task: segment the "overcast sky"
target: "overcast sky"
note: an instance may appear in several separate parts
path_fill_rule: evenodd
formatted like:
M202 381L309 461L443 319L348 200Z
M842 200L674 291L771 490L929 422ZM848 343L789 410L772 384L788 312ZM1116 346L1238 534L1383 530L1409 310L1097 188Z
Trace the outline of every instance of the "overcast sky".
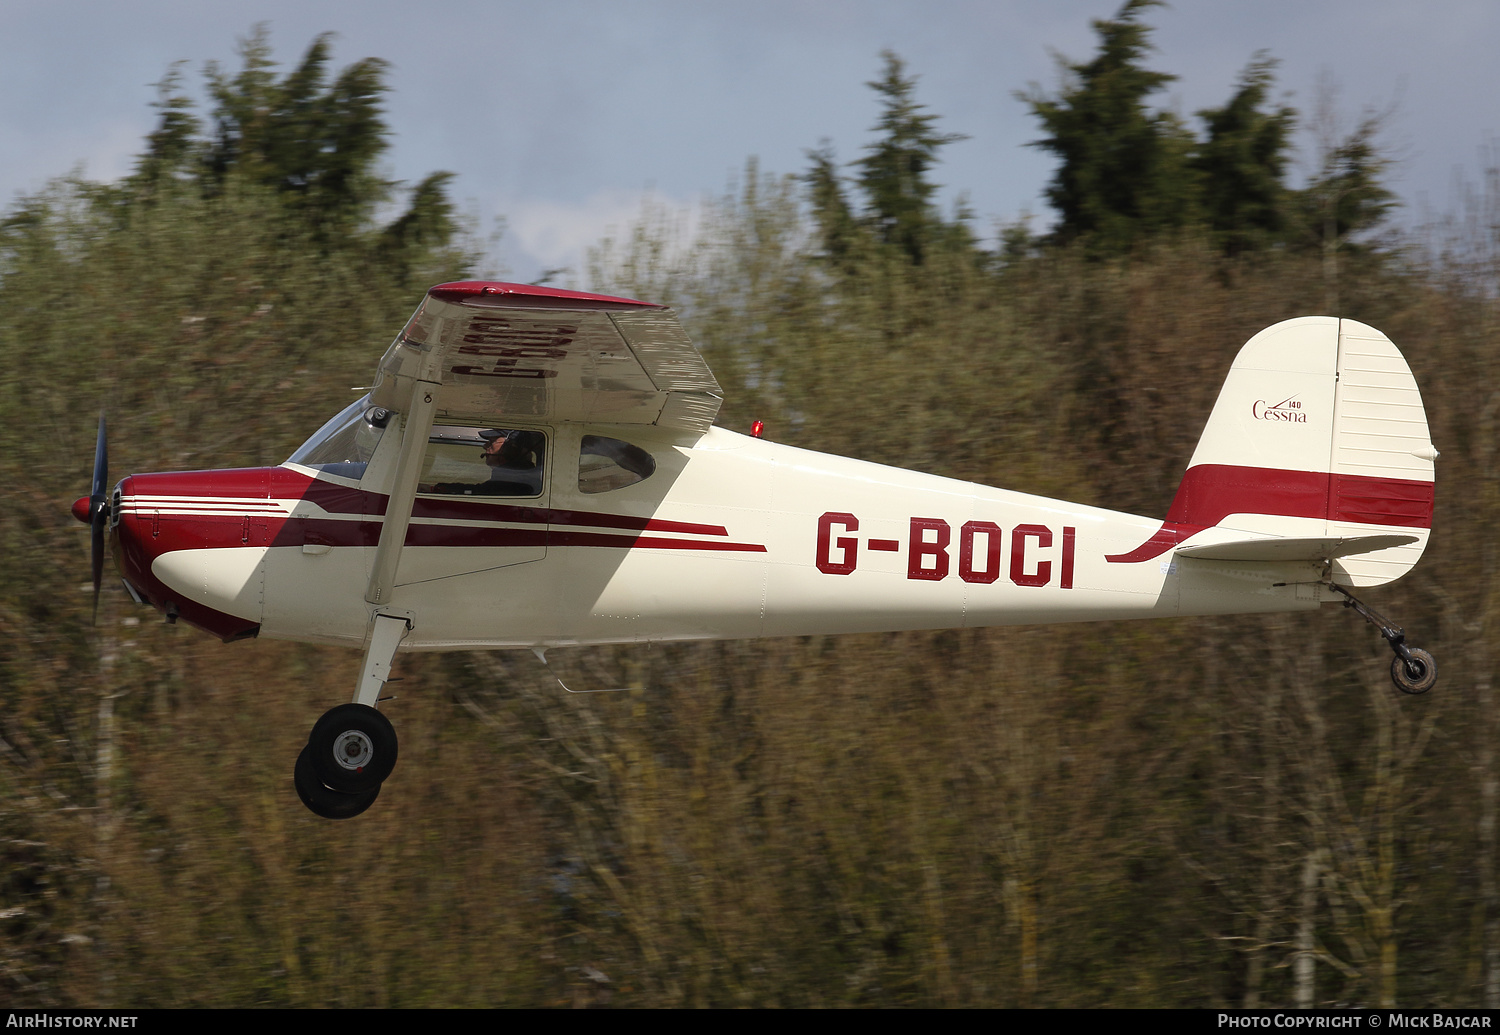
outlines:
M264 21L284 71L319 32L334 31L336 66L372 55L390 61L388 174L412 183L438 168L458 173L453 194L489 227L502 216L507 228L495 256L514 280L532 280L545 268L579 265L585 248L638 213L644 194L685 209L721 192L752 155L764 170L792 174L806 168L805 152L826 138L847 162L869 141L878 106L865 83L878 75L882 48L894 49L920 77L917 97L942 119L940 128L971 138L948 148L935 176L947 205L965 193L985 232L1028 211L1043 225L1050 215L1041 195L1054 164L1046 153L1024 146L1040 134L1016 90L1058 87L1056 54L1083 61L1095 50L1090 21L1117 12L1119 0L761 0L752 4L696 0L572 0L427 3L337 0L34 2L0 1L0 23L9 42L0 69L0 133L5 143L0 195L6 202L80 166L89 178L110 179L126 173L152 123L153 85L173 62L184 61L196 92L208 59L237 69L236 41ZM1395 108L1385 140L1401 158L1391 178L1411 222L1452 209L1455 176L1479 177L1485 147L1500 136L1500 3L1490 0L1182 0L1147 13L1156 49L1149 66L1180 77L1156 102L1185 115L1225 102L1241 69L1262 48L1281 61L1277 85L1307 117L1316 106L1320 76L1338 85L1340 108L1351 125L1364 108ZM1313 148L1305 137L1298 180Z

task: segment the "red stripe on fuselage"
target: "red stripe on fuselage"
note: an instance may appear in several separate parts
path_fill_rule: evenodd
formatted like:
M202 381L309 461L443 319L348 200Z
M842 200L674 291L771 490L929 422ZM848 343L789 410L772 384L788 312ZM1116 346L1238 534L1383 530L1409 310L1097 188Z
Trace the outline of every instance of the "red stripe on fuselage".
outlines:
M763 553L768 552L766 546L758 544L681 539L652 536L617 535L554 529L549 534L548 547L602 547L626 549L641 548L727 552L746 552Z
M1105 560L1109 563L1134 563L1152 559L1168 551L1190 536L1202 530L1196 526L1183 526L1165 521L1160 528L1144 543L1127 553L1115 555L1106 555Z
M728 536L726 527L678 521L505 504L478 502L457 499L421 497L413 505L412 518L497 521L558 526L614 528L641 531L655 531L718 536Z
M310 477L285 467L133 475L124 510L153 556L177 550L241 546L300 546L309 542L333 547L377 545L388 496ZM645 547L736 552L765 552L765 546L721 541L729 536L726 526L466 499L420 497L415 501L406 546L570 546ZM272 506L252 515L247 536L244 517L255 498L313 503L330 517L286 516ZM713 536L719 541L643 535L613 535L572 530L588 528L621 529L629 532ZM213 498L225 498L224 512L212 513ZM533 526L528 528L495 527L501 523ZM156 504L154 498L171 498L177 502ZM459 521L486 522L482 525L448 524Z
M388 496L308 476L284 467L135 475L123 479L114 548L120 573L151 603L161 609L175 603L183 620L228 640L255 634L260 626L180 596L155 578L151 567L156 558L175 551L216 548L296 546L376 547L388 504ZM765 553L764 545L725 541L725 526L479 501L424 498L417 500L405 544L412 546L465 547L576 547ZM329 516L286 516L282 507L256 505L257 500L313 503ZM663 532L716 537L704 540L654 535L574 531L590 527L622 530L627 533ZM479 524L428 523L435 520L486 522ZM531 527L499 527L499 522Z
M413 505L413 518L502 521L517 523L613 528L703 535L728 536L725 526L662 519L558 509L466 499L419 497ZM272 475L270 493L273 498L304 500L314 503L329 513L384 515L389 500L386 495L309 478L286 468L275 468L284 478Z
M1430 529L1434 502L1434 482L1226 465L1202 464L1187 470L1161 527L1146 543L1124 554L1105 556L1109 563L1134 563L1155 558L1202 529L1216 526L1228 515L1241 513L1310 518L1386 526Z

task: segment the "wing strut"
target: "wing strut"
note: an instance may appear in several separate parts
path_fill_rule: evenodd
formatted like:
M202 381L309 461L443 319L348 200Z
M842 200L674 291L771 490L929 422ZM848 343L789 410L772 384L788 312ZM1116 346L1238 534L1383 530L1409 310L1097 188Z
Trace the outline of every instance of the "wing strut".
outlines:
M410 408L405 416L402 443L392 490L390 494L365 596L368 603L379 605L388 603L391 597L401 553L409 524L423 457L428 441L435 412L438 383L418 380L412 392Z

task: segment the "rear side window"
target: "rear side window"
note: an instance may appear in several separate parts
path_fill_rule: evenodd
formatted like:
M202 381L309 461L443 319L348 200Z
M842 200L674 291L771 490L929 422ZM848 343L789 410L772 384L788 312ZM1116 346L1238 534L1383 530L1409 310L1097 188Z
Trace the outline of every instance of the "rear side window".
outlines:
M579 464L578 485L580 493L593 494L606 492L637 483L651 476L656 468L655 460L646 450L619 439L586 434L582 439Z

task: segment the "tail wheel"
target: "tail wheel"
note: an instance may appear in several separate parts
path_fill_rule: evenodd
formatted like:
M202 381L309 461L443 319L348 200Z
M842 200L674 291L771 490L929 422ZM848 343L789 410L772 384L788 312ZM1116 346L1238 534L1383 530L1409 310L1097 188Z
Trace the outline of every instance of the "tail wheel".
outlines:
M1404 693L1412 695L1424 694L1434 686L1437 678L1437 667L1433 656L1427 651L1417 648L1406 648L1410 658L1404 659L1399 656L1393 658L1391 669L1391 677L1396 687Z
M360 814L369 808L379 795L380 788L378 784L372 789L358 793L344 793L328 787L319 780L312 765L309 747L304 747L298 758L294 771L294 784L300 799L309 810L321 817L334 820L351 818Z
M319 782L336 791L357 794L377 789L393 770L397 759L397 737L389 720L375 709L364 705L349 703L332 708L317 721L310 735L307 750L312 768Z

